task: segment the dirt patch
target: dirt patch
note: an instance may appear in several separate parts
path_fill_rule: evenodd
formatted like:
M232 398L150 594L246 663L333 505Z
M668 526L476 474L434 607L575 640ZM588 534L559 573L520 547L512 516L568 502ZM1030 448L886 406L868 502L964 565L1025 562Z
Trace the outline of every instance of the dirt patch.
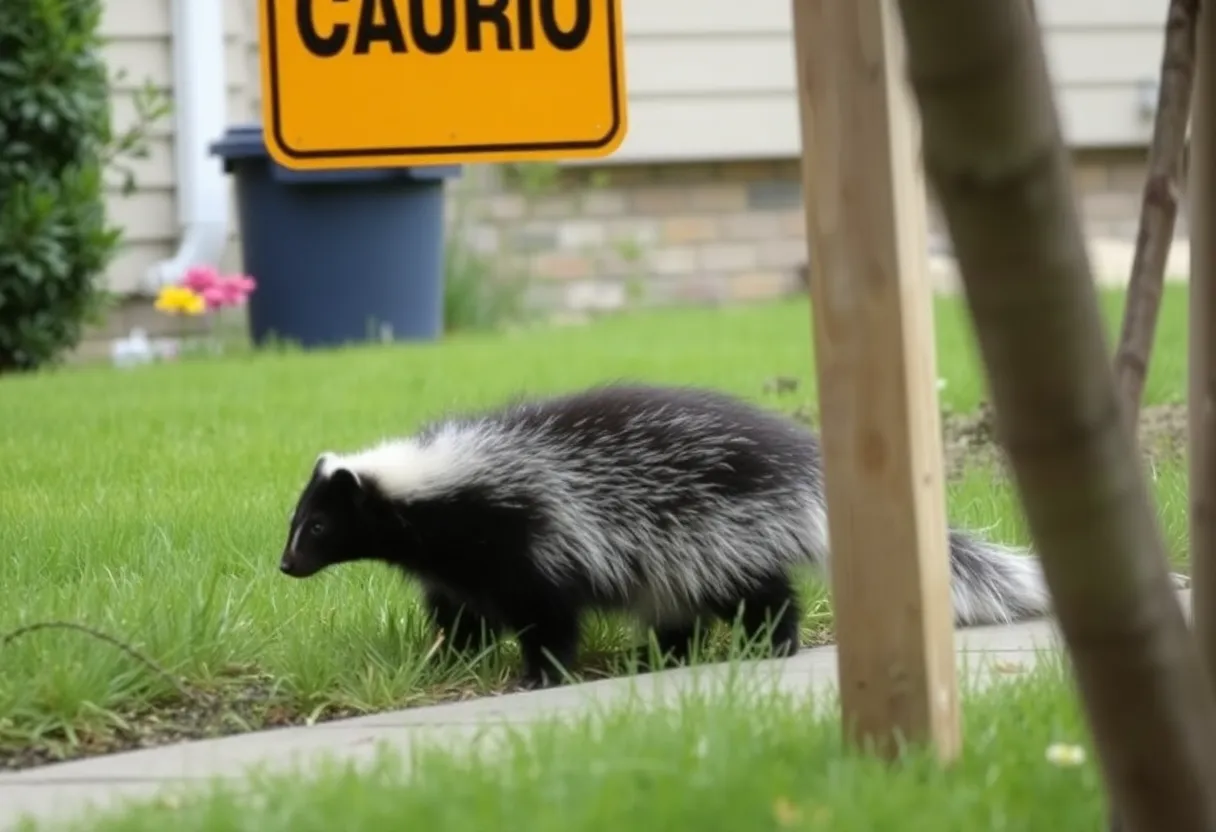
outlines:
M113 712L108 724L93 730L74 730L72 737L60 730L31 739L0 736L0 772L20 770L49 764L168 745L187 741L216 738L268 729L321 723L369 714L370 710L331 704L322 706L293 699L277 692L273 683L267 678L231 686L201 699L174 698L136 709ZM404 708L455 702L513 692L513 686L505 684L498 688L476 688L471 685L453 685L438 689L419 691L404 701L392 703L388 709Z
M966 471L978 468L1007 470L1005 456L997 441L993 412L988 402L984 402L974 411L966 414L948 413L942 415L942 433L943 453L947 480L958 480ZM1139 439L1143 454L1154 461L1177 460L1185 456L1187 445L1187 408L1185 402L1150 406L1142 409L1140 418ZM764 394L785 397L796 395L800 385L797 379L779 376L767 380L762 387ZM805 402L783 408L791 417L818 431L818 415L813 405Z
M948 481L962 476L965 471L977 468L1006 469L1006 458L996 439L992 408L985 402L975 412L968 414L945 414L942 421L943 451ZM1187 446L1187 405L1179 403L1150 406L1143 409L1140 420L1139 437L1143 455L1154 461L1177 460L1184 457Z
M205 701L181 700L161 702L149 707L113 714L110 727L90 731L77 731L72 738L58 731L28 742L9 740L0 745L0 771L16 770L71 760L166 745L189 740L213 738L250 731L307 723L310 714L293 707L274 692L269 682L251 681L247 686L226 691ZM316 721L320 722L355 715L353 711L327 708Z

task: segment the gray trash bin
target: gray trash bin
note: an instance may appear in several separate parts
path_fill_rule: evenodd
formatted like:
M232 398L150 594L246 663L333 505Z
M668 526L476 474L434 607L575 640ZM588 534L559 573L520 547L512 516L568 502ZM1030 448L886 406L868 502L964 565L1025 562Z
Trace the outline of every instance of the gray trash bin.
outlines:
M249 300L249 326L255 345L273 336L308 348L329 347L366 340L435 340L443 334L444 180L460 175L460 165L315 171L296 171L282 167L268 156L260 124L233 126L210 149L223 160L224 170L234 176L244 269L259 285Z

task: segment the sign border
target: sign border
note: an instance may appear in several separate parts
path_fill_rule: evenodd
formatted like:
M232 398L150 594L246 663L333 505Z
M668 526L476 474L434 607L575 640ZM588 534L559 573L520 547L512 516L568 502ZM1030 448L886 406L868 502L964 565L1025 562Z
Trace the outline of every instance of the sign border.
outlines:
M491 154L540 152L595 151L615 141L623 125L622 110L617 11L619 0L602 0L607 5L609 48L609 65L612 101L612 123L603 137L594 140L555 142L478 144L443 146L361 148L353 150L300 150L293 147L284 136L280 108L276 5L277 0L264 0L266 26L267 70L272 133L279 150L289 158L302 161L319 159L350 160L389 156L406 157L464 154Z

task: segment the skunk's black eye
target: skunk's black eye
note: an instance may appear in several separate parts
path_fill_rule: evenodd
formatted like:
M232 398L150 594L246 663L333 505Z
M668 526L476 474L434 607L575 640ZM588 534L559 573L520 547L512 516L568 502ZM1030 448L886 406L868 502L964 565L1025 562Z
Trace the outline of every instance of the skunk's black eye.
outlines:
M314 537L319 536L324 533L326 527L324 522L318 520L311 523L308 529L309 534Z

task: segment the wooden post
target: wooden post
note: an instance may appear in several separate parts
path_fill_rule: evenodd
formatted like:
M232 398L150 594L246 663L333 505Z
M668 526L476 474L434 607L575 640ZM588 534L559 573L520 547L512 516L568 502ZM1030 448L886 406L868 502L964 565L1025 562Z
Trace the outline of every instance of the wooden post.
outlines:
M1216 238L1209 232L1216 217L1216 104L1216 8L1206 3L1201 5L1197 22L1195 72L1191 113L1192 123L1188 189L1190 211L1189 342L1188 414L1190 449L1190 529L1192 573L1192 616L1203 662L1212 680L1216 684Z
M887 0L792 0L803 144L803 173L813 318L832 557L831 569L843 716L848 737L890 758L903 742L930 743L942 759L954 758L961 745L953 632L931 298L927 275L927 217L924 181L919 161L919 121L903 73L903 39L898 16Z

